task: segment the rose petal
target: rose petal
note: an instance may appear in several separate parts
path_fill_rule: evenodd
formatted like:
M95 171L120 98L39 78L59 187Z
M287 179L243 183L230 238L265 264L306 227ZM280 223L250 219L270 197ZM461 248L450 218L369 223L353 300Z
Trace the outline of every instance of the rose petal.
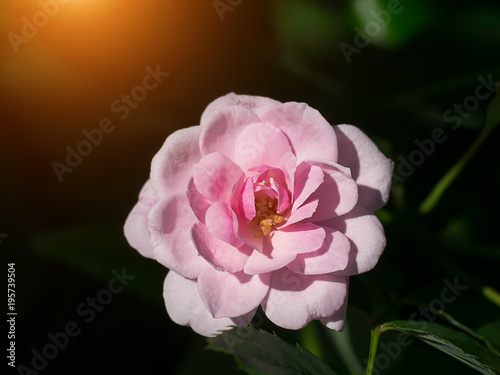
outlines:
M237 272L242 270L250 254L253 250L249 245L243 245L238 248L231 245L211 235L206 227L200 223L195 223L192 228L192 239L200 255L208 261L213 266L218 270L232 273Z
M295 199L294 196L295 177L296 169L297 165L295 155L291 152L286 152L283 156L279 163L279 169L283 171L285 178L286 185L289 188L291 195L290 199L293 201Z
M229 244L234 247L240 247L243 243L241 240L237 238L234 231L233 218L227 203L218 201L211 205L206 214L206 226L211 235Z
M281 185L277 185L278 193L278 202L277 213L281 214L282 213L286 210L288 209L290 202L288 194L285 188Z
M207 155L214 152L218 152L224 155L230 159L235 161L235 144L236 140L240 134L249 124L261 122L257 116L250 110L243 107L232 106L223 108L208 112L205 116L202 116L201 125L202 129L201 133L199 147L200 145L201 155Z
M358 197L358 190L356 182L350 176L349 170L335 163L322 159L310 159L304 162L312 166L314 165L320 167L324 174L324 181L306 201L306 203L319 198L319 204L316 211L310 220L315 222L328 219L333 217L342 215L352 210L356 205Z
M385 205L389 197L391 185L394 162L383 155L372 141L359 129L351 125L338 125L334 128L337 134L339 149L339 163L350 168L352 176L359 186L359 195L358 204L363 206L369 210L373 211Z
M295 200L294 200L292 208L292 212L302 205L305 201L312 193L316 191L319 186L324 182L324 172L319 166L313 165L303 162L298 167L296 171L296 175L294 191Z
M312 320L331 316L342 307L347 295L347 285L346 278L332 275L320 275L308 276L296 274L286 268L272 272L271 286L267 296L262 302L262 306L268 318L274 323L281 327L288 329L299 329L304 327Z
M341 308L332 315L328 317L322 318L320 319L321 323L325 325L328 328L340 332L344 331L346 321L346 317L348 302L348 295L346 295L346 298ZM346 278L347 290L349 286L349 278Z
M196 278L200 273L208 264L199 254L191 239L191 227L197 220L190 207L185 194L175 194L158 202L151 210L148 216L149 228L151 236L151 242L153 246L156 259L160 263L187 278Z
M255 204L255 197L254 193L253 182L251 178L248 178L244 184L239 197L238 204L239 211L242 216L248 224L256 215Z
M258 251L261 252L270 247L269 241L266 239L269 238L261 235L257 236L255 235L260 230L252 223L247 223L243 217L237 215L233 210L232 214L233 218L234 229L237 237L242 241Z
M378 261L386 245L386 240L383 227L375 215L363 207L355 207L350 213L321 223L321 225L325 225L339 230L347 236L351 241L351 248L347 267L343 270L335 273L341 275L352 275L366 272L372 269Z
M215 152L203 157L199 163L193 166L193 178L196 189L209 200L213 202L218 201L228 201L230 197L234 185L238 179L243 173L239 166L220 153Z
M259 116L262 121L266 121L272 123L283 131L289 140L297 160L298 165L304 160L311 158L324 158L336 162L338 150L337 145L336 134L332 127L323 117L318 111L310 107L304 103L288 102L272 108Z
M203 126L207 121L207 115L215 110L222 110L227 107L237 106L246 108L258 115L262 112L270 108L281 104L280 102L266 97L245 95L238 95L234 93L230 93L226 95L218 98L209 104L204 111L201 118L201 125Z
M127 217L124 227L124 234L131 247L135 248L143 256L154 259L154 249L149 240L150 236L149 231L147 217L152 207L158 201L151 185L151 183L149 179L142 188L139 194L139 199Z
M188 128L179 130L173 133L168 137L159 151L153 158L151 165L151 183L159 199L177 192L185 192L189 181L192 176L192 166L200 161L201 155L199 149L199 136L202 129L198 126Z
M232 274L218 271L211 267L207 267L200 275L198 279L198 287L201 297L212 316L216 318L227 317L237 317L248 313L257 308L266 294L269 288L270 274L262 274L253 276L247 275L242 272Z
M223 318L217 319L213 318L205 306L199 294L196 281L184 278L171 270L167 275L164 284L164 297L168 314L175 323L186 326L190 326L196 332L204 336L213 337L225 330L229 330L234 326L246 327L256 312L254 311L234 319L228 318Z
M303 205L297 209L293 212L291 214L285 224L280 228L285 228L290 225L312 217L318 206L320 200L316 199Z
M266 251L261 252L257 251L253 251L247 261L245 265L243 270L246 274L253 275L257 274L270 272L281 268L287 265L291 262L296 258L296 254L273 251L270 249L266 249Z
M319 249L322 245L325 239L325 230L317 225L310 223L296 223L285 228L281 228L273 232L272 233L271 243L274 249L273 251L277 251L282 253L297 254L311 252Z
M196 217L200 222L205 223L205 216L206 212L211 205L209 201L197 190L194 184L193 178L191 178L188 184L187 195L188 200L191 208Z
M348 263L349 258L350 242L348 238L339 231L329 228L324 228L326 233L326 238L321 248L313 252L304 254L298 254L294 261L287 265L289 269L296 273L307 275L324 274L333 272L345 269Z
M235 149L235 161L245 173L251 168L263 164L273 167L279 166L281 159L285 153L292 151L289 143L285 135L275 126L269 123L253 123L242 130L236 140Z

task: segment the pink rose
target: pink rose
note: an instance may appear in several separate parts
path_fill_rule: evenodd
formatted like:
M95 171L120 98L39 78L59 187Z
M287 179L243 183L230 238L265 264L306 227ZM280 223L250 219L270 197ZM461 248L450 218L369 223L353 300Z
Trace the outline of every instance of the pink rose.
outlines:
M202 114L200 125L177 131L169 136L152 161L150 178L141 190L138 201L125 222L125 234L130 244L146 257L153 258L170 269L164 284L164 296L168 313L176 323L189 326L202 335L213 336L236 325L247 326L260 304L270 320L283 328L300 329L316 318L332 330L342 330L345 322L349 276L368 271L375 266L386 244L383 228L373 212L388 201L393 165L362 131L351 125L332 126L314 109L303 103L282 103L265 97L236 95L232 93L213 101Z

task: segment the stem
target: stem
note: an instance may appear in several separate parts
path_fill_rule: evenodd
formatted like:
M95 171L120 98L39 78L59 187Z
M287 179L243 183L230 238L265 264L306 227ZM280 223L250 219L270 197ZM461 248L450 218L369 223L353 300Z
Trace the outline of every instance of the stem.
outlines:
M348 320L342 333L333 331L325 327L328 337L338 353L350 374L362 374L364 370L363 367L358 360L351 338L350 329L350 324Z
M318 357L324 359L324 358L319 341L316 326L313 324L309 324L299 331L300 338L302 346Z
M463 156L459 159L447 173L442 177L419 207L419 212L424 215L430 212L436 205L441 197L447 189L456 178L468 162L483 143L494 128L494 124L488 122L478 137Z
M371 334L371 340L369 354L368 362L367 366L366 375L372 375L374 367L374 363L376 355L378 344L379 337L382 332L380 329L380 326L377 326L372 329Z

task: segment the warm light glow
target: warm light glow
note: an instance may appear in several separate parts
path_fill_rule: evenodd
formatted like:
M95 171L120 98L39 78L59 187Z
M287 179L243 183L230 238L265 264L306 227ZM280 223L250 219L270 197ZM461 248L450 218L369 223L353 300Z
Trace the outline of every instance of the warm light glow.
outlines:
M165 71L184 53L193 53L197 47L188 43L194 33L192 25L184 21L195 22L197 14L192 5L176 1L158 1L138 2L114 0L68 0L66 4L61 4L56 0L2 0L0 7L0 32L9 38L0 47L0 95L9 101L6 106L12 110L12 116L26 116L24 123L33 123L41 118L39 110L57 114L51 122L51 126L67 127L71 126L82 127L81 123L75 120L75 108L79 108L78 119L82 118L81 108L107 111L110 102L135 86L144 75L144 68L160 64ZM27 105L31 107L31 111L19 110ZM63 117L66 110L69 120Z

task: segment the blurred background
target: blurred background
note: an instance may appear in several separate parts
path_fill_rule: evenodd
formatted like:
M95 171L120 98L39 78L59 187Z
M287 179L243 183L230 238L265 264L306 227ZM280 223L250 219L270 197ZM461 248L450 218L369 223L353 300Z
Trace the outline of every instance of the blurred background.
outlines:
M411 299L426 304L439 296L445 279L457 278L469 288L445 309L460 321L497 341L500 334L500 307L484 297L484 286L499 289L500 243L498 239L500 175L498 131L492 131L463 171L428 215L419 214L418 207L439 180L466 151L485 126L485 112L494 96L485 86L480 93L487 98L472 100L481 79L500 78L500 6L498 1L322 0L150 0L139 2L120 0L2 0L0 7L0 85L2 134L0 138L1 184L0 252L7 274L7 263L16 262L16 363L32 368L33 350L40 351L50 340L47 335L63 331L68 322L76 322L82 331L40 371L47 374L152 374L239 373L232 357L204 350L205 340L187 328L172 324L165 310L161 289L167 270L156 262L141 257L123 238L122 225L149 173L150 161L170 132L197 124L204 107L214 99L229 92L268 96L281 101L302 101L319 110L331 124L348 123L361 127L396 164L395 173L401 176L388 205L378 214L386 229L389 244L377 267L371 272L351 279L349 318L350 335L359 364L367 357L371 326L392 319L407 319L413 310L403 303ZM450 373L473 374L473 370L430 347L416 342L402 353L383 373L392 374ZM321 347L317 351L339 374L350 373L337 347L320 325L312 324L307 333L281 331L267 322L262 326L306 347ZM95 315L87 324L77 308L108 286L113 271L124 268L135 278L103 308L93 308ZM88 133L104 122L111 121L110 130L90 149L80 146L81 157L66 168L68 149L76 150ZM429 139L437 127L448 137L421 161L409 156L418 147L414 140ZM455 103L464 106L462 114L455 112ZM142 80L156 70L156 79Z

